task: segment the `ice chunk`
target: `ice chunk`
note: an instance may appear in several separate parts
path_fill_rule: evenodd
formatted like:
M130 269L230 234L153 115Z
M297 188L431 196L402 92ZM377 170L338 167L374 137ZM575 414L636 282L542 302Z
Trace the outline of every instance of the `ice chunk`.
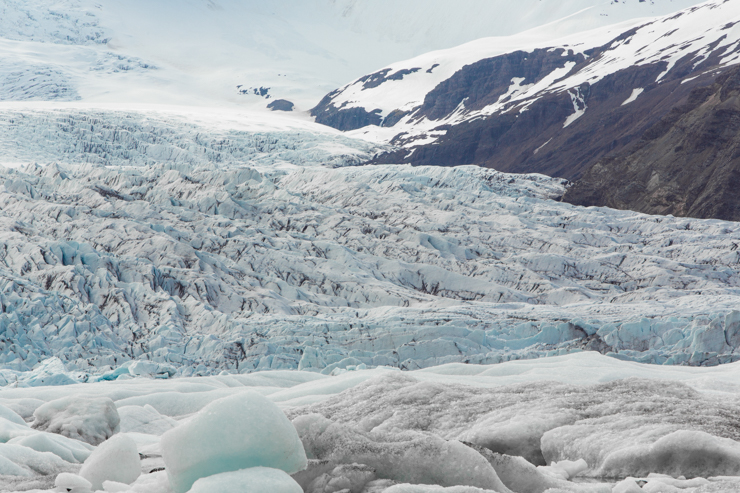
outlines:
M0 443L6 443L13 439L30 435L37 433L36 431L31 429L28 425L12 422L6 419L0 418Z
M194 484L188 493L303 493L302 487L286 473L282 470L264 467L255 467L246 469L217 474L199 479Z
M385 492L389 488L397 484L395 481L384 479L370 481L360 493L381 493Z
M527 412L522 412L510 417L495 416L490 419L484 419L477 423L468 431L461 435L460 440L479 445L498 453L509 455L521 456L536 465L545 465L546 462L542 454L540 442L544 433L554 428L571 423L576 419L573 412L539 412L534 409Z
M308 346L303 349L303 354L299 362L298 368L299 370L314 369L323 369L326 365L318 349L314 347Z
M120 493L127 492L131 490L131 486L124 483L117 482L113 481L103 481L103 487L104 491L110 493Z
M123 434L118 434L103 442L90 456L83 465L79 475L90 481L95 489L103 489L103 481L114 481L129 484L133 483L141 474L141 463L136 444L131 438Z
M40 406L44 404L44 401L40 399L30 398L22 398L20 399L6 399L1 401L3 405L10 409L19 415L25 420L30 420L33 416L34 411Z
M504 455L492 452L488 449L471 444L470 446L479 452L494 468L500 479L507 488L516 493L542 493L551 489L588 493L610 493L610 488L605 485L583 485L569 482L561 477L543 472L544 467L536 467L521 457Z
M29 386L33 387L40 386L56 386L69 385L78 383L66 374L66 369L63 362L57 357L53 357L45 360L36 368L24 378L24 383Z
M554 462L549 466L540 466L538 469L543 472L565 480L568 480L589 469L585 460L580 459L577 461L564 460L559 462Z
M176 371L174 367L149 361L134 361L128 368L128 373L135 376L140 376L158 378L168 378L175 375Z
M617 476L630 474L644 476L652 472L667 474L676 477L680 476L695 477L720 476L733 476L740 475L740 444L732 439L721 438L699 431L680 430L667 435L650 444L641 444L614 451L605 458L599 473L604 476Z
M612 489L612 493L644 493L641 487L639 486L634 478L629 477L617 483Z
M148 404L141 406L124 406L117 409L121 420L120 425L121 431L125 433L132 432L160 435L173 428L179 424L175 420L159 413L155 408Z
M12 410L6 406L0 405L0 417L9 421L16 424L27 426L26 422L24 421L22 417Z
M736 481L718 481L701 487L693 491L692 493L740 493L740 482ZM683 490L689 493L690 490Z
M21 445L4 443L6 444L0 444L0 475L23 476L48 475L57 474L61 472L70 472L76 468L56 455L49 452L40 452Z
M443 487L439 486L421 485L399 484L383 490L383 493L500 493L493 490L483 489L473 487L465 486Z
M92 454L93 447L87 443L50 433L37 432L31 435L17 437L7 442L10 444L15 444L24 446L40 452L51 452L67 462L74 463L82 463Z
M59 434L95 445L98 445L119 431L120 418L115 405L111 399L106 397L87 397L76 395L71 395L49 402L36 409L34 416L33 428Z
M162 453L173 489L177 493L184 493L200 478L220 473L261 466L279 469L291 474L306 468L307 460L301 441L294 427L277 405L258 393L247 391L215 401L204 408L189 421L165 433L161 440Z
M78 475L70 473L60 473L55 479L56 491L62 492L79 493L86 493L92 491L92 483Z
M317 477L306 489L306 493L333 493L342 490L349 490L352 492L358 492L362 491L367 483L376 479L375 469L361 464L339 465L329 472Z
M672 476L661 474L652 473L647 476L647 480L661 482L681 489L696 488L703 486L710 483L710 481L704 478L693 478L688 480L683 477L677 478L673 478ZM736 479L740 480L740 478Z
M338 464L360 463L375 468L379 477L417 484L436 484L446 486L466 485L505 491L504 486L489 463L474 450L457 441L447 441L435 436L412 432L389 434L365 434L353 428L333 422L320 415L315 414L297 417L294 422L309 457L325 460Z

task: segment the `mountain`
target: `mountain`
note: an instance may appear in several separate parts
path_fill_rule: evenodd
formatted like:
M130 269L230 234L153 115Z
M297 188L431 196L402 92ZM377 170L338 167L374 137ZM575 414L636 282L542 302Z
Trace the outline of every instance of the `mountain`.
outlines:
M694 89L680 105L676 106L664 117L644 132L638 141L623 151L601 159L564 195L564 200L579 205L603 205L616 208L637 210L657 214L671 214L677 216L708 217L740 221L740 202L737 197L740 185L740 70L734 68L717 76L712 85Z
M634 15L652 15L695 3L688 0L616 3L593 0L546 1L528 0L513 4L506 0L468 0L462 3L443 0L273 0L266 2L251 0L129 0L0 0L0 101L36 100L83 101L96 104L141 103L262 108L276 99L290 100L299 112L315 105L324 94L346 82L397 60L416 56L431 50L448 48L485 36L513 34L571 16L558 28L571 32L615 22Z
M706 167L723 169L730 175L726 158L733 141L731 125L724 129L724 140L710 141L717 153L662 163L662 181L682 169L683 180L692 182L692 205L683 206L663 193L664 205L652 207L638 189L646 189L650 177L644 172L617 177L630 158L642 160L647 152L663 152L638 143L674 121L698 116L683 115L720 86L740 59L740 3L714 0L659 18L632 21L555 40L542 40L543 28L509 37L484 39L395 64L361 78L327 95L312 111L317 121L368 139L397 145L398 150L375 157L377 163L410 163L416 165L443 165L476 164L507 172L525 173L536 172L577 181L598 162L603 176L597 179L592 172L577 191L567 193L564 199L585 204L636 208L641 211L739 219L733 197L724 213L702 201L720 198L709 183L725 182L725 176L687 167L692 158ZM701 109L716 126L729 117L726 104ZM671 193L677 198L689 190L673 182ZM607 199L630 187L630 199ZM601 187L586 199L584 193L598 181ZM636 144L644 151L637 158ZM613 175L607 186L605 175ZM674 149L680 137L674 135Z

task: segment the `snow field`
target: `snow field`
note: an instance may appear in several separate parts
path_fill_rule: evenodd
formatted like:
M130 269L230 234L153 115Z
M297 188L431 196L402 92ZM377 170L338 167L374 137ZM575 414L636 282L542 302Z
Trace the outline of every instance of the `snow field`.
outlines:
M0 100L80 100L101 103L167 102L172 104L262 107L275 99L286 98L296 103L300 112L310 109L327 93L353 79L393 62L488 36L507 35L559 21L547 29L549 35L577 32L637 17L662 14L700 3L696 0L661 0L656 2L588 0L549 1L546 7L538 0L527 0L513 8L509 1L471 0L461 5L447 0L394 2L387 0L321 0L309 3L297 0L274 0L268 4L256 1L214 0L194 2L133 0L123 3L112 0L2 0L0 10ZM265 96L253 94L259 87L269 90Z
M333 108L363 108L369 112L377 111L382 118L398 110L407 114L391 127L368 126L348 133L375 142L391 142L396 136L402 146L412 150L417 146L431 144L446 133L443 125L455 125L496 114L526 111L529 105L548 94L568 92L573 100L574 112L563 123L565 128L588 111L579 90L585 84L593 85L611 74L633 67L663 62L665 69L655 82L662 80L682 58L687 57L698 66L713 54L719 57L721 66L731 66L740 62L738 47L740 32L736 26L740 11L737 3L715 0L692 6L673 4L674 8L657 18L638 18L575 34L564 32L565 37L553 36L549 29L557 31L558 23L510 36L479 39L450 49L430 52L408 60L395 62L384 68L386 80L379 84L368 85L366 76L354 80L329 95ZM576 68L576 62L564 62L534 83L522 85L524 78L512 78L510 90L495 102L482 108L466 108L465 100L460 100L456 110L435 120L418 113L426 96L440 84L465 66L481 60L519 51L531 52L536 49L561 50L565 53L581 54L586 63ZM636 88L624 105L637 100L645 88ZM686 81L697 77L701 72L691 72L682 76ZM604 46L604 50L591 59L590 50ZM596 13L590 9L585 15Z

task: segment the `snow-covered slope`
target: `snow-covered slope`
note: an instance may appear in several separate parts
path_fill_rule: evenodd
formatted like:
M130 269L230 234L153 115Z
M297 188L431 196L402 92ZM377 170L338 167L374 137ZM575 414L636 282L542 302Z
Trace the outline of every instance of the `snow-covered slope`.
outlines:
M377 115L377 125L389 127L384 129L364 128L355 134L390 142L394 137L408 149L432 143L445 134L444 127L501 114L526 111L536 101L552 94L569 93L573 101L573 112L561 124L567 128L587 111L583 90L618 72L644 66L659 65L663 68L652 82L659 83L670 75L688 80L697 78L703 71L686 71L682 66L679 74L670 73L679 61L701 68L703 64L709 68L725 67L740 63L740 26L740 3L711 0L702 4L671 15L653 20L638 19L558 39L547 39L542 35L555 25L526 32L511 37L482 39L451 49L428 53L412 59L392 64L382 70L358 79L329 94L313 112L319 120L331 124L331 113L359 109ZM533 54L542 49L563 57L562 63L550 62L547 70L537 74L511 78L508 88L491 101L481 102L483 94L461 92L453 94L458 100L445 102L445 111L430 112L430 96L462 69L483 60L519 51ZM624 104L630 104L639 98L645 87L636 87L630 97L624 99ZM385 123L390 115L394 120ZM710 60L716 64L703 63Z
M604 0L529 0L512 3L507 0L470 0L462 3L445 0L380 0L278 0L269 2L226 0L132 0L124 2L109 0L1 0L0 15L0 100L51 99L115 102L266 106L265 97L290 99L303 111L314 105L326 93L349 80L397 60L456 45L485 36L509 35L566 18L545 30L543 35L572 33L628 19L668 13L693 4L698 0L674 0L609 2Z

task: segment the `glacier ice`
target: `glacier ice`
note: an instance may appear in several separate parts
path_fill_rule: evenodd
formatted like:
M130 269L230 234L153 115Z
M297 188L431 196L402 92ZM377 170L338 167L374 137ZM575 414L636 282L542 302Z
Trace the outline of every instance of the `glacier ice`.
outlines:
M176 421L159 413L155 408L148 404L143 406L124 406L117 409L120 417L120 431L126 433L133 432L157 435L161 435L178 425Z
M89 457L93 449L88 443L52 433L35 433L27 435L21 436L10 439L5 443L21 445L40 452L51 452L67 462L72 463L82 463Z
M141 467L139 454L136 443L133 439L124 434L117 434L99 445L82 466L79 475L89 481L95 490L102 489L104 481L114 481L129 484L133 483L141 474Z
M294 422L309 458L325 460L335 464L364 464L374 469L379 478L421 484L435 484L445 486L464 485L506 491L494 470L482 456L460 442L444 440L434 435L426 435L409 431L390 434L368 434L356 429L333 422L317 414L297 417Z
M602 471L614 476L632 475L646 476L651 473L660 473L675 476L697 477L718 476L740 476L740 445L736 439L722 438L701 431L689 430L678 430L659 438L653 443L630 446L615 450L606 456L601 467Z
M303 493L303 489L283 470L264 467L255 467L236 471L221 473L198 479L188 493L260 493L264 492L277 493Z
M361 492L368 483L376 479L376 470L370 467L362 464L343 464L331 469L317 477L312 481L304 489L306 493L333 493L337 491L346 490L353 492Z
M368 380L317 404L289 409L287 414L294 418L309 455L319 459L364 463L380 471L381 466L342 448L341 430L348 426L347 436L356 436L356 442L380 448L362 433L384 437L424 432L449 440L471 441L494 452L527 457L535 464L551 466L526 473L534 477L551 476L553 482L565 476L552 473L559 468L574 474L583 472L583 459L588 467L586 475L598 477L640 476L655 473L694 476L738 474L734 427L737 402L702 393L678 382L629 379L588 386L571 386L548 381L490 388L468 387L450 382L420 380L418 376L399 372L390 373ZM503 428L508 435L515 429L520 439L531 444L532 449L517 448L504 441L487 439ZM301 432L303 423L311 423L314 431ZM542 421L543 416L557 416L553 421ZM393 465L403 468L400 458ZM415 478L397 478L413 483ZM530 416L535 425L527 423Z
M295 428L275 404L256 392L244 392L215 401L204 408L193 418L164 434L161 440L162 453L171 484L176 493L185 493L198 479L216 474L255 467L266 467L280 469L288 473L298 472L307 466L306 455Z
M87 397L80 395L71 395L42 404L34 411L32 428L53 433L57 433L67 437L78 439L94 445L102 443L120 430L120 418L115 403L108 397Z
M299 130L226 130L178 116L145 118L137 112L62 111L1 114L7 130L0 134L0 148L12 162L58 163L0 170L1 298L7 308L0 318L0 383L24 385L70 384L91 378L127 378L135 358L138 377L208 375L225 370L324 369L383 366L413 369L455 362L489 363L594 350L623 359L660 364L714 365L736 360L738 276L736 269L740 232L734 223L648 216L629 212L580 208L549 200L563 194L565 182L537 175L509 175L479 168L346 167L370 158L376 147L344 136Z
M448 488L437 486L403 484L399 484L383 490L383 493L501 493L498 491L464 486L446 487Z
M260 394L263 403L275 400L294 421L287 429L301 438L311 459L288 483L310 493L335 493L346 489L363 493L380 493L392 487L418 491L494 491L498 493L605 493L630 486L625 475L639 491L728 492L736 489L740 476L730 477L737 462L738 362L711 368L644 365L590 353L484 365L454 364L408 372L389 369L356 370L333 376L310 372L279 371L169 379L139 379L92 382L73 386L3 388L3 405L14 410L16 401L30 407L57 400L66 393L109 398L119 405L122 426L142 427L128 434L130 456L141 476L127 486L120 478L106 484L104 490L132 493L173 493L167 471L172 465L160 457L168 448L167 434L199 428L210 432L205 439L176 448L206 459L212 451L242 458L249 448L240 429L254 430L241 404L209 426L198 427L199 416L209 413L207 406ZM0 483L15 491L47 492L60 472L79 474L79 462L95 448L79 440L35 430L9 415L14 420L0 419L11 442L0 444L0 470L15 475L0 477ZM470 438L491 436L496 429L521 430L519 437L539 437L540 467L522 457L527 449L508 448L512 455L492 451L490 441L471 443ZM172 411L172 417L165 417L149 404L118 404L132 399L149 400ZM161 423L175 427L160 439ZM542 423L547 415L562 416L545 427ZM222 472L200 472L215 481ZM197 403L177 412L190 397ZM468 485L477 480L493 482ZM536 426L527 427L530 416Z
M68 493L87 493L92 492L92 483L86 479L78 475L70 473L60 473L55 479L56 491Z

